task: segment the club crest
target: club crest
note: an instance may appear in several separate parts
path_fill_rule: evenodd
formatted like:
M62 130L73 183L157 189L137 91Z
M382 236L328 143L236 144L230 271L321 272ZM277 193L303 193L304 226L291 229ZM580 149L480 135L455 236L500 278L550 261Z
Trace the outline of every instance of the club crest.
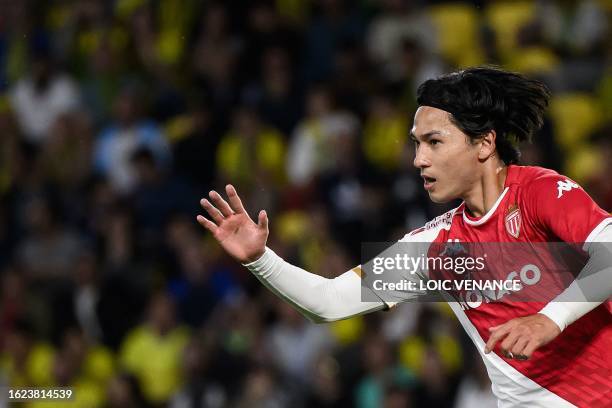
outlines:
M505 226L508 233L515 238L519 237L522 219L521 215L520 210L516 204L514 204L508 208L508 212L505 218Z

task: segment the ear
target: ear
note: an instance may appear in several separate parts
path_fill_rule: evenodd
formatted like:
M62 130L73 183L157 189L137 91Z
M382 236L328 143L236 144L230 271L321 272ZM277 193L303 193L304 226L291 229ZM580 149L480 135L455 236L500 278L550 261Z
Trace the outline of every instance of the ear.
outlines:
M492 156L496 150L496 134L495 130L490 130L481 137L480 142L480 149L478 155L479 160L485 160Z

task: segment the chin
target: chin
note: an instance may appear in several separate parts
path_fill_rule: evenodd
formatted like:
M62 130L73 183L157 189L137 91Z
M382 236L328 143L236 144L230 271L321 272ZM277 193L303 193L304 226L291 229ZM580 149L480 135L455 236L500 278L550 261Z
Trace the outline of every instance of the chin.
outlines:
M431 201L437 204L444 204L449 202L453 200L453 198L434 192L429 192L429 197Z

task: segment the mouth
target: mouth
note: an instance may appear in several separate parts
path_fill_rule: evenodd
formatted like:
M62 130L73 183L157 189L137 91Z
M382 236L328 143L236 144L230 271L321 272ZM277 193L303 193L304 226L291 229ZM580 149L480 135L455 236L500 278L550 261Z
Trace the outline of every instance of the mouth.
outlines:
M427 191L428 190L432 189L436 181L436 178L431 177L423 175L422 176L423 180L424 178L424 187Z

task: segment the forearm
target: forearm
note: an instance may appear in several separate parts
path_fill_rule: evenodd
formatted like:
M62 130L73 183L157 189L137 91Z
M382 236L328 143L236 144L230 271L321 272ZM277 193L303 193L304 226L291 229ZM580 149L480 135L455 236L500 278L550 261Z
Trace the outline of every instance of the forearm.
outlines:
M540 312L553 320L562 331L569 325L607 300L612 294L612 225L607 225L586 247L589 254L589 260L576 279L571 285L552 301L545 306Z
M382 301L374 302L361 302L361 279L356 272L351 270L333 279L328 279L306 271L285 261L267 247L264 255L256 261L244 265L267 287L276 294L289 302L305 316L315 322L326 322L343 319L353 316L383 309L385 305Z

